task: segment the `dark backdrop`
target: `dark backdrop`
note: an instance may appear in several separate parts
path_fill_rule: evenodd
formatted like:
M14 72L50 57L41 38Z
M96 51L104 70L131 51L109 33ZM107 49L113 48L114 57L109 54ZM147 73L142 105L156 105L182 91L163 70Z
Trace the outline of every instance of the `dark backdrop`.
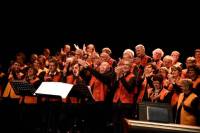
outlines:
M113 5L98 5L86 7L82 7L81 5L71 6L65 6L60 12L52 6L48 7L41 6L36 8L27 6L21 10L18 8L9 12L4 10L2 18L0 44L1 42L0 55L0 62L4 65L8 64L9 60L11 60L18 51L22 51L26 53L28 58L31 52L40 54L45 47L49 47L54 54L66 42L79 44L82 46L83 43L93 43L96 45L98 52L102 48L106 46L110 47L113 52L113 56L116 58L120 56L125 48L134 48L139 43L143 43L147 50L147 54L151 55L151 51L157 47L162 48L165 52L165 54L170 54L172 50L177 50L181 52L181 61L184 61L186 57L193 54L194 49L198 47L199 43L199 33L200 29L199 22L199 9L195 7L195 4L191 4L185 3L183 6L182 3L176 4L156 3L148 3L146 4L132 5L125 7L122 5L117 6Z

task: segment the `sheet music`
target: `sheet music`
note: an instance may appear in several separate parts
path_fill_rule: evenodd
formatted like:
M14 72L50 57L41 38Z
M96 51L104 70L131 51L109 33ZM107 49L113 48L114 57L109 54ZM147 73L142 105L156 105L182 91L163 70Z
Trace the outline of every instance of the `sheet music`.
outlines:
M37 94L53 95L60 96L63 98L66 98L73 86L73 84L64 83L60 82L42 82L42 83L39 87L34 94L34 95Z

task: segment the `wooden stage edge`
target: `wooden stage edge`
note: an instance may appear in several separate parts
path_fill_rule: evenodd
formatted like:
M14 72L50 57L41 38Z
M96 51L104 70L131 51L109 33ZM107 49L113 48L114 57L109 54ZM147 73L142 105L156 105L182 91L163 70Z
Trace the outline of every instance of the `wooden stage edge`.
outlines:
M144 131L144 130L148 131L152 131L167 132L181 132L196 133L200 133L200 127L196 126L181 125L179 124L163 123L149 122L145 121L141 121L126 119L125 117L124 122L124 133L130 133L132 131L136 131L134 130L141 131L139 130Z

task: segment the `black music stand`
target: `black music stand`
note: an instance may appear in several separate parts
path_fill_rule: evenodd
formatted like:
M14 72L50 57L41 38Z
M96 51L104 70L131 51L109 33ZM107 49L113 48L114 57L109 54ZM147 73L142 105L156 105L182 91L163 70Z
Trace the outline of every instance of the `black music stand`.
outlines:
M72 88L69 94L67 95L69 96L76 97L81 99L81 102L92 103L96 102L95 101L93 97L92 93L90 89L87 85L81 83L79 84L75 84Z
M74 85L70 84L59 82L42 82L42 83L39 87L35 92L34 95L37 95L41 101L40 102L45 109L43 110L42 111L42 123L44 132L49 132L48 130L52 129L52 132L56 132L56 131L58 127L58 121L62 100L62 99L66 98L70 91L73 86ZM44 101L42 100L44 97Z
M36 89L35 89L33 85L27 82L21 81L14 81L10 82L13 89L16 95L27 96L32 96L34 93Z
M74 108L72 119L73 124L71 130L70 128L69 132L85 132L86 128L84 125L85 125L85 121L87 120L85 117L85 112L88 112L88 107L89 107L95 103L95 101L92 94L90 87L83 83L79 83L74 85L73 86L71 90L68 95L68 97L75 97L79 99L80 100L79 104L72 104L73 110ZM80 108L81 106L81 110Z
M26 121L32 118L28 115L31 109L32 112L32 109L28 107L31 107L29 106L24 103L25 97L26 96L33 96L34 93L36 89L35 88L33 85L25 81L19 80L15 80L11 82L10 83L16 95L20 95L22 99L20 100L22 100L22 104L21 105L23 106L18 106L19 113L18 111L17 113L19 118L17 118L17 121L19 121L23 123L24 124L28 122ZM22 126L18 127L22 130L26 129ZM32 126L32 124L27 124L30 126ZM29 110L28 112L26 111Z

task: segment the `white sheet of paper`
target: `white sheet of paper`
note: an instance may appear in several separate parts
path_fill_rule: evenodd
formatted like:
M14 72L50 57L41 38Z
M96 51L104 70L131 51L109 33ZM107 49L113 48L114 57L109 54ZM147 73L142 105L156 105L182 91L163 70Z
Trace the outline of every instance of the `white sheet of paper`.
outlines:
M61 96L62 98L66 98L70 91L73 86L73 84L64 83L60 82L42 82L42 83L39 87L34 94L34 95L37 94L41 94L52 95Z

